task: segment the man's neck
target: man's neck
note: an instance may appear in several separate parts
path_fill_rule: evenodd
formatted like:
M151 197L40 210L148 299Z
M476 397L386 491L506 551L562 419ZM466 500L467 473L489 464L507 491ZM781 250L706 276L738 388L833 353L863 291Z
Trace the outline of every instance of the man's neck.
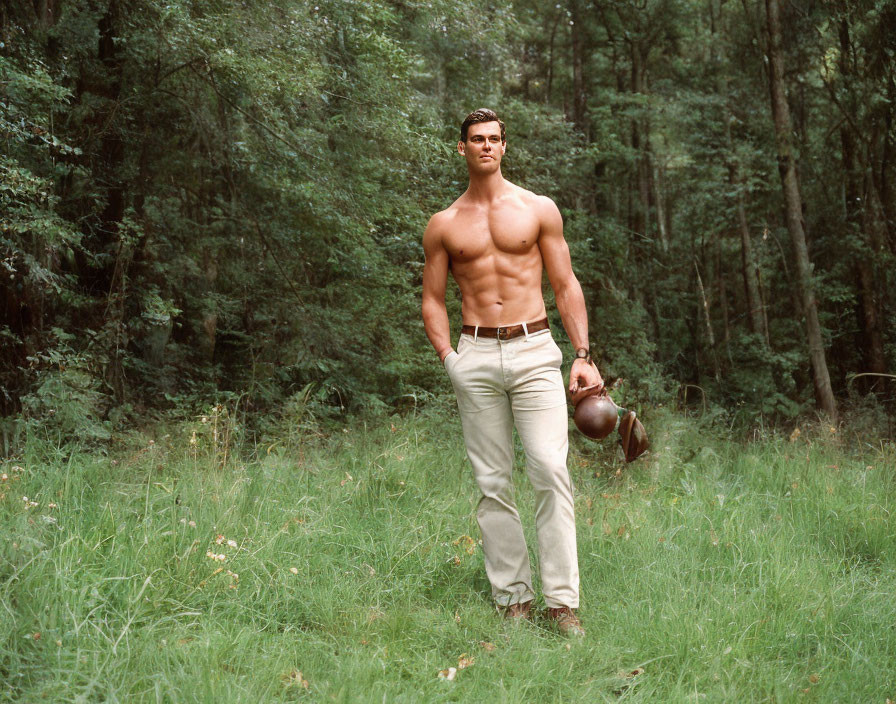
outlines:
M473 201L486 203L494 200L505 192L507 183L503 177L500 169L494 173L478 175L470 174L470 179L467 191L467 194Z

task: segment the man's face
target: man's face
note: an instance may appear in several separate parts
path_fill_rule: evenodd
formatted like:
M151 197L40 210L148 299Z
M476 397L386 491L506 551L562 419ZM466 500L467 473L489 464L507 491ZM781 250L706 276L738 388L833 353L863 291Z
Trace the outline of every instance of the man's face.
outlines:
M501 143L501 130L498 121L475 123L469 126L467 134L467 141L458 141L458 152L464 155L469 169L473 172L487 173L497 171L500 167L500 162L506 148L506 143Z

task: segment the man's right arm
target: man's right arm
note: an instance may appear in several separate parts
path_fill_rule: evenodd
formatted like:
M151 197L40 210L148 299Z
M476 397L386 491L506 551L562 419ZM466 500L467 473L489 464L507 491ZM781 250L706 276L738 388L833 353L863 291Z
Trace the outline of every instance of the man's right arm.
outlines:
M450 328L445 299L449 262L449 256L443 245L439 222L441 214L436 214L429 221L423 237L423 246L425 258L423 274L422 315L426 334L442 361L452 350L450 339Z

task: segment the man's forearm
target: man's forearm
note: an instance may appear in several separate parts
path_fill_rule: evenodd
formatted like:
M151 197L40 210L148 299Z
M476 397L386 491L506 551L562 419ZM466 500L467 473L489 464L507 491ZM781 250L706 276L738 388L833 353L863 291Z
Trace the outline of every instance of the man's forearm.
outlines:
M574 349L589 348L588 335L588 326L587 311L583 292L578 281L574 280L562 289L555 292L556 304L565 329Z
M441 360L452 350L450 338L450 326L446 306L437 302L424 301L422 307L422 315L426 334Z

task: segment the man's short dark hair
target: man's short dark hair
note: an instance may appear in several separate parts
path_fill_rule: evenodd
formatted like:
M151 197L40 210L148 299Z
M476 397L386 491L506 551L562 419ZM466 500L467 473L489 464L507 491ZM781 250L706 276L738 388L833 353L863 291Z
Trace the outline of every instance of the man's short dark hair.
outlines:
M480 108L470 113L464 120L461 126L460 138L463 143L467 141L468 129L471 124L495 121L500 125L501 139L502 143L506 142L505 126L498 116L493 110L485 108Z

